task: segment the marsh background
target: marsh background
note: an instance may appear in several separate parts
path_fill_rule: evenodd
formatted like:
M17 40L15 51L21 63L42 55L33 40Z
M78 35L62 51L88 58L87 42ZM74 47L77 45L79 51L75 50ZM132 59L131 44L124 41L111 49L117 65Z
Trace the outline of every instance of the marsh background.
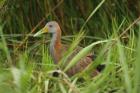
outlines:
M85 93L139 93L140 76L139 71L140 64L139 63L140 54L138 52L140 48L139 38L139 22L137 19L140 15L140 0L0 0L0 93L65 93L79 93L79 91ZM49 65L54 63L52 63L48 53L48 43L51 37L47 36L48 37L33 38L32 35L44 26L47 22L52 20L56 20L60 25L63 33L62 39L64 43L79 42L79 46L85 47L94 42L113 39L118 37L117 41L112 42L108 42L104 44L95 45L94 50L97 55L101 55L97 59L97 64L103 64L107 65L102 74L94 78L87 77L87 75L84 76L85 82L81 83L77 81L78 76L71 78L68 84L62 80L64 78L56 78L56 79L48 77L47 72L54 69L54 67ZM81 41L74 41L77 34L79 33L82 27L85 33ZM101 52L109 47L109 51L105 54ZM101 2L103 2L98 8L97 7ZM93 11L97 8L97 10L94 14ZM72 89L69 85L75 86ZM89 16L91 16L88 21ZM83 23L85 25L83 28ZM122 32L127 31L124 33Z

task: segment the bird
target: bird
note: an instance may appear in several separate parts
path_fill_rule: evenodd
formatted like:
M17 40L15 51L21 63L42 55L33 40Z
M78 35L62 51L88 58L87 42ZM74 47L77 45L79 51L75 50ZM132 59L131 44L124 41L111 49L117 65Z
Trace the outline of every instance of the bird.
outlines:
M42 34L48 33L52 34L52 38L51 40L49 49L50 55L51 56L54 63L54 64L58 64L63 57L65 57L65 55L64 55L67 50L68 50L69 46L64 44L63 45L61 41L62 31L59 25L56 21L51 21L47 23L41 30L34 34L34 37L38 36ZM68 76L72 76L82 71L92 62L93 62L93 58L91 57L95 54L89 53L88 55L83 58L80 58L82 59L78 62L77 63L76 65L69 69L66 73ZM74 51L70 57L68 58L66 63L68 64L73 57L76 56L77 53L81 51L79 50L82 50L82 47L77 47L72 51ZM94 70L92 74L92 76L96 76L99 72L98 70Z

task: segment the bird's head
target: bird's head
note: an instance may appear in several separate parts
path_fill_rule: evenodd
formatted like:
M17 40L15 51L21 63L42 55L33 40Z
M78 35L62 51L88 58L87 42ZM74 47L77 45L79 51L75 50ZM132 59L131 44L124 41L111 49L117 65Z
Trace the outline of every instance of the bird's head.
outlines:
M51 21L47 23L44 28L41 29L41 30L34 34L34 38L36 36L38 36L45 33L52 33L53 34L60 30L60 28L57 22L55 21Z

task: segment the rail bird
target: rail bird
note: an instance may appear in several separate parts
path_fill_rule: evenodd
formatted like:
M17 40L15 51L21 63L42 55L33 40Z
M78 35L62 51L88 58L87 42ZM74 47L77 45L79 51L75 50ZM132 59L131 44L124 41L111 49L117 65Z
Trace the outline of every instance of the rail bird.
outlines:
M59 25L56 21L51 21L47 23L44 28L43 28L38 32L34 34L34 37L38 36L45 33L50 33L52 34L52 38L50 44L50 54L52 58L54 63L57 64L58 64L63 57L65 57L65 55L64 55L67 50L68 50L68 46L61 43L61 33L62 33L61 29ZM69 75L67 76L72 76L77 73L82 71L83 70L92 62L93 62L92 58L93 54L91 54L91 53L86 56L87 57L81 58L82 59L78 62L77 63L77 64L71 68L66 72ZM77 48L72 51L74 51L70 57L69 57L67 61L69 61L66 63L70 63L69 62L82 48L83 47L77 47ZM92 76L94 76L98 74L99 73L98 70L94 70L92 74Z

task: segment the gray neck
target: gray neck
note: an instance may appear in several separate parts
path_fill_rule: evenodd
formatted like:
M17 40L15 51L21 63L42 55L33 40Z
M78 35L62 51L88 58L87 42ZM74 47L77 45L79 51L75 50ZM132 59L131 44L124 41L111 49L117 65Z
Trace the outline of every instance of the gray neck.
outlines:
M54 33L53 32L52 37L50 44L50 49L53 48L54 48L56 40L57 40L57 35L58 34Z
M54 48L55 44L55 43L57 35L56 33L53 33L52 38L50 44L50 53L55 64L57 63L57 60L55 56L55 46Z

